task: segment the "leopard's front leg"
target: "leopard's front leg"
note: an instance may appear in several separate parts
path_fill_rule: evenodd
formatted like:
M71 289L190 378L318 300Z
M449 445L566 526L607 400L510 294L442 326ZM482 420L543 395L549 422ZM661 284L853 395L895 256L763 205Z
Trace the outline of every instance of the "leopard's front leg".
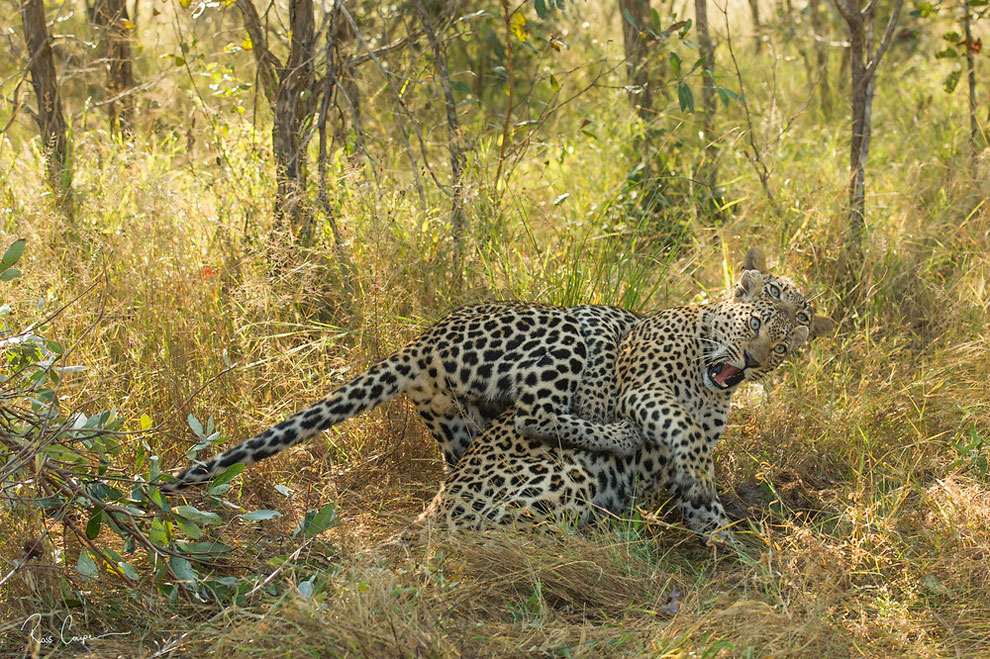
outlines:
M644 435L644 452L651 442L668 447L671 458L673 482L668 488L674 496L690 527L708 538L722 539L732 534L726 529L730 523L718 498L714 481L714 466L705 432L677 401L674 395L662 386L636 388L625 392L619 400L620 415L638 424Z

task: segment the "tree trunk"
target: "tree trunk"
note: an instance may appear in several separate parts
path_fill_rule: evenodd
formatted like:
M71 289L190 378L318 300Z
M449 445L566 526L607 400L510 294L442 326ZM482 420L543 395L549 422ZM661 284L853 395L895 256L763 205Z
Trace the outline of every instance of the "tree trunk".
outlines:
M335 69L337 79L338 91L345 96L345 103L349 110L350 126L355 135L356 149L362 147L362 107L360 89L355 78L353 69L347 67L339 66ZM349 22L341 16L340 7L335 2L334 11L334 23L335 37L333 47L341 64L345 61L341 53L349 53L356 36L354 31ZM342 141L346 140L348 121L342 114L341 119L335 127L336 139Z
M327 31L325 45L325 60L327 69L323 79L323 88L318 121L319 140L318 147L318 189L317 204L323 209L327 223L331 230L342 273L345 290L349 294L353 293L354 287L353 269L350 263L341 233L336 220L335 210L329 199L327 188L327 144L328 140L326 122L335 98L338 84L340 67L339 50L342 22L340 12L335 9L331 18L331 25Z
M43 0L22 0L20 11L29 61L32 84L38 104L37 121L44 149L48 182L56 196L57 204L63 212L69 211L68 200L71 172L68 167L69 147L66 135L67 129L57 82L53 55L47 32Z
M865 167L863 147L865 135L868 129L866 125L867 89L866 63L864 58L865 48L865 35L863 21L850 23L850 70L851 92L851 125L850 158L849 224L851 232L857 235L861 233L865 226Z
M273 147L276 161L278 192L276 210L276 228L288 226L289 231L304 242L308 240L311 228L304 202L306 182L306 147L302 138L308 124L312 119L314 95L313 91L315 48L315 29L313 0L291 0L289 7L291 36L289 55L285 64L278 72L279 84L274 106Z
M751 11L753 27L755 50L758 54L762 48L762 28L759 9L759 0L748 0Z
M648 59L648 39L640 37L645 34L645 28L652 21L648 0L619 0L627 78L629 86L628 91L630 103L642 119L648 120L653 117L653 93L651 74ZM629 17L634 21L635 27L629 23Z
M108 109L111 131L118 129L127 133L132 129L133 111L133 99L125 94L134 86L130 48L130 40L132 25L129 20L125 0L96 0L93 9L92 16L100 32L106 70L107 92L109 98Z
M237 0L237 6L242 15L244 25L251 43L261 89L270 106L273 108L278 87L277 70L281 65L279 61L267 48L267 39L258 14L252 0Z
M717 177L717 162L718 150L715 144L714 117L716 110L716 102L713 73L714 65L714 49L709 30L707 15L707 0L695 0L695 26L699 47L699 55L702 62L702 137L705 147L704 161L699 170L699 178L702 184L707 187L706 194L712 198L716 197L715 188Z
M287 231L294 241L307 243L311 236L311 215L304 201L306 188L306 149L309 137L307 131L313 122L316 98L315 67L315 20L312 0L291 0L289 6L290 40L288 57L284 65L272 54L267 45L267 38L252 0L237 0L252 46L262 89L273 111L272 145L276 163L275 232Z
M849 221L850 243L858 243L865 231L865 168L871 136L871 121L875 74L881 60L890 43L904 0L896 0L880 45L873 49L873 25L877 2L872 2L861 10L861 0L835 0L835 5L847 24L850 44L849 49L851 96L850 182L849 193Z
M433 52L434 66L438 76L444 99L448 132L448 147L452 174L451 185L452 208L451 213L451 231L454 244L454 259L453 270L455 276L459 281L464 240L464 224L462 179L465 162L461 134L455 101L450 82L446 51L444 45L438 38L434 29L433 18L420 0L414 0L422 24Z

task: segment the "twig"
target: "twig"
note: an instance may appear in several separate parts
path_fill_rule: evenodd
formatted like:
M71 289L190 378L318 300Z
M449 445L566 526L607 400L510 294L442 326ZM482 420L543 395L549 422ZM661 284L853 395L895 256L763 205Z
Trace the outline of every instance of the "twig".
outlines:
M874 73L890 43L897 24L900 12L903 4L903 0L896 0L892 14L889 20L883 37L880 45L875 52L871 55L867 53L870 58L866 68L866 76L867 80L871 79ZM877 0L872 1L877 3Z
M435 32L432 19L421 0L413 0L433 51L434 65L443 93L447 121L451 172L452 201L451 212L451 232L454 243L454 259L453 270L456 280L460 280L460 264L462 255L464 222L462 177L465 164L465 157L462 150L460 129L455 100L451 86L445 51Z
M505 68L507 73L508 101L502 131L498 165L493 183L499 201L504 193L505 186L501 186L503 191L499 192L499 184L504 164L507 145L510 138L509 134L514 100L514 84L513 47L513 33L510 19L516 10L510 12L508 0L501 0L506 39L506 63Z
M780 218L782 214L774 196L769 187L770 172L763 160L760 150L756 143L753 123L742 76L734 51L728 15L726 6L715 3L723 15L725 24L727 46L736 75L739 86L740 96L746 118L748 139L752 152L752 156L747 158L757 174L764 192L776 215Z
M349 23L357 41L370 57L384 77L390 92L404 116L408 118L419 139L422 147L423 140L416 123L411 117L399 93L395 90L391 75L379 58L365 41L353 17L344 5L340 2L339 7L341 12ZM411 162L415 185L424 211L428 208L427 202L418 169L418 164L409 143L407 130L404 123L399 122L407 153ZM424 151L424 164L430 172L441 191L442 187L433 175Z

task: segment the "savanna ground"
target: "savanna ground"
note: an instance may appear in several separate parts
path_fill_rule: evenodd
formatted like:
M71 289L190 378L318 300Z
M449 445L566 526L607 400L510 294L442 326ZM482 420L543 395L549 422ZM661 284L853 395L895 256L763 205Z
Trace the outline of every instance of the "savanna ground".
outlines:
M910 38L897 39L880 68L867 182L868 229L854 286L845 271L848 126L837 47L830 57L836 108L826 116L802 53L784 24L768 22L764 47L755 53L747 12L731 11L735 51L774 202L769 201L747 157L747 123L739 101L719 108L719 169L727 203L721 213L699 212L689 189L661 215L639 212L631 179L640 124L625 93L619 11L579 2L556 16L572 47L543 61L566 91L596 83L548 119L496 195L489 194L499 154L499 127L483 99L462 116L474 136L467 175L467 245L460 271L452 272L448 199L434 189L422 208L399 135L388 133L387 117L371 114L369 130L388 137L368 141L381 181L343 147L332 158L332 198L352 276L341 269L328 229L302 251L270 234L274 181L267 117L247 96L203 97L219 47L191 72L169 70L142 94L146 128L129 139L109 136L101 117L72 102L75 218L55 212L31 124L23 116L11 124L0 151L3 243L27 240L20 278L2 284L8 331L25 327L70 302L43 330L66 348L65 371L57 390L65 410L112 410L122 426L108 474L147 474L149 455L161 455L162 470L181 465L197 439L187 419L211 420L228 446L276 422L388 353L457 304L478 299L520 299L551 303L611 303L647 311L721 295L749 245L765 247L773 270L792 276L839 325L834 336L818 340L763 387L743 390L717 454L718 481L746 548L741 552L703 548L668 509L639 509L605 528L464 536L432 535L403 549L374 550L415 518L442 478L440 457L409 404L399 399L243 473L218 497L188 494L186 503L221 516L202 536L230 546L222 558L194 564L199 578L227 579L228 590L180 586L149 551L127 549L105 524L86 537L86 508L57 520L11 499L0 521L4 576L39 536L45 539L0 587L0 654L123 656L985 656L990 650L990 402L988 150L971 161L964 97L944 92L941 81L956 63L933 59L941 32L903 14ZM673 173L688 174L698 155L698 116L682 110L672 86L658 113L659 142ZM142 24L143 78L153 79L171 47L164 18ZM83 542L123 553L136 579L79 563ZM738 92L721 13L712 7L720 83ZM313 538L292 534L306 513L334 503L335 525ZM424 123L442 177L444 134L439 113ZM389 100L372 70L364 82L370 105ZM252 63L240 53L234 79L252 81ZM262 509L282 515L252 522L235 514ZM23 474L11 492L29 492L33 481ZM242 39L234 21L221 41Z

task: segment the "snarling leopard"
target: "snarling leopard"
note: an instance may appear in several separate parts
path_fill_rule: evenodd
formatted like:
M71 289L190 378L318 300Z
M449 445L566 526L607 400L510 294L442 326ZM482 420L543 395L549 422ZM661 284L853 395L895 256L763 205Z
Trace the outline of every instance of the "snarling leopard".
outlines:
M711 452L725 429L731 396L741 382L764 379L810 337L830 331L831 321L813 314L800 292L753 269L744 271L733 301L670 309L644 319L620 342L612 397L616 405L601 418L629 420L640 433L640 446L631 457L551 446L524 436L511 424L512 409L489 424L450 473L420 520L451 527L475 529L487 525L563 519L582 525L603 514L621 515L636 501L654 500L666 490L680 508L689 527L708 539L735 541L714 484Z
M467 306L456 310L406 346L337 389L331 395L244 442L178 473L175 482L162 484L162 491L172 492L196 483L207 482L234 463L252 464L302 442L325 429L405 392L437 441L449 467L455 465L482 429L510 408L513 428L522 436L547 444L624 457L634 455L642 444L643 436L630 420L616 417L615 367L620 343L645 317L616 307L588 305L569 308L521 303L492 303ZM761 289L736 288L734 300L762 297L779 302L793 296L805 305L794 304L796 321L810 327L814 317L807 302L786 278L763 274ZM761 251L752 249L747 255L742 277L766 269Z

